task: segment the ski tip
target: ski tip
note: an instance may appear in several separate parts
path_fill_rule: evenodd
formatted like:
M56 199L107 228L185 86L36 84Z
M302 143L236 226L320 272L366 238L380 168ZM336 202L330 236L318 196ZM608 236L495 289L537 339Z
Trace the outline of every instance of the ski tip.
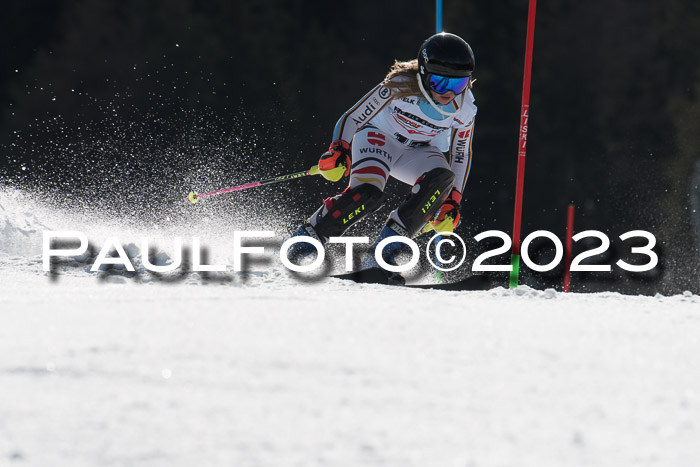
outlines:
M198 200L198 194L195 192L190 192L188 197L187 200L188 200L193 204L195 204Z

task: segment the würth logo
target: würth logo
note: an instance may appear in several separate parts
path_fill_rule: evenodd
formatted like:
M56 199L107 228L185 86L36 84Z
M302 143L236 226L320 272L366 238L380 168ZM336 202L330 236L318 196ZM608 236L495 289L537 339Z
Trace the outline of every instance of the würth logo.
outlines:
M470 133L471 130L466 130L458 133L459 138L465 138L465 139L469 137Z
M383 134L374 132L369 132L368 135L368 141L371 145L378 146L384 146L385 144L385 137Z

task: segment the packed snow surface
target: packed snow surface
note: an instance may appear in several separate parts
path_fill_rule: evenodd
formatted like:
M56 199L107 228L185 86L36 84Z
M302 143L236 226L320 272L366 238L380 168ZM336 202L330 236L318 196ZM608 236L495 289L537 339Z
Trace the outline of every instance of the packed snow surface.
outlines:
M88 263L60 264L53 275L42 270L41 239L43 230L71 228L87 232L99 247L105 236L116 235L126 244L137 236L123 224L70 215L5 192L0 197L0 460L2 466L365 466L428 467L696 466L700 452L700 297L688 293L671 297L624 296L615 293L571 294L522 288L471 292L447 292L347 283L336 279L302 282L274 264L243 277L232 273L213 280L191 273L173 280L154 280L147 272L135 275L90 273ZM212 261L231 265L224 248L213 248ZM165 247L159 253L172 257Z

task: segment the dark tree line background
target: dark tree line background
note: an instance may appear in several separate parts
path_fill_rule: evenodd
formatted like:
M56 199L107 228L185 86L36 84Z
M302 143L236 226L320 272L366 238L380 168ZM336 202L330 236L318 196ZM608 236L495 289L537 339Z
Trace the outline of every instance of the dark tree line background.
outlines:
M6 0L3 5L0 140L2 147L0 169L10 181L41 179L56 190L97 190L89 175L93 166L113 182L156 174L174 176L185 167L209 167L211 189L308 167L328 145L335 122L341 114L384 77L394 59L413 59L422 40L434 32L434 1L340 2L288 0L177 0L146 2L131 0ZM612 0L601 2L539 0L537 11L525 188L523 233L545 228L563 237L566 207L570 202L577 206L576 231L603 230L618 249L630 249L616 237L630 230L645 229L657 236L662 263L653 274L633 276L617 274L578 276L589 290L609 289L633 292L699 290L698 257L698 198L700 126L700 3L693 0ZM527 8L527 0L479 1L444 0L444 29L464 37L476 54L475 92L478 108L472 168L459 232L469 236L492 228L511 232ZM295 214L308 215L322 199L340 188L315 180L270 195L278 205L296 199ZM166 146L172 148L155 157L150 154ZM206 145L211 138L219 142L216 149ZM204 182L195 173L189 181ZM124 128L133 130L125 141Z

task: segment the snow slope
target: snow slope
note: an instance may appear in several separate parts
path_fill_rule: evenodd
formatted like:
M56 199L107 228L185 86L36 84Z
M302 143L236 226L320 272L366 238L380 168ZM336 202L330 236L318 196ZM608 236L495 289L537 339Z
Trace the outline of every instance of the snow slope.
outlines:
M192 273L171 281L154 280L148 275L86 273L87 264L61 264L53 278L41 270L41 236L44 229L72 228L88 232L91 240L117 234L125 243L138 237L126 224L57 210L20 192L4 190L0 198L0 465L35 466L456 466L460 467L551 466L696 466L700 457L700 297L690 294L668 297L625 296L613 293L568 294L524 288L471 292L447 292L351 284L332 279L305 284L279 268L262 268L246 277L224 276L210 280ZM231 262L215 238L212 261Z

